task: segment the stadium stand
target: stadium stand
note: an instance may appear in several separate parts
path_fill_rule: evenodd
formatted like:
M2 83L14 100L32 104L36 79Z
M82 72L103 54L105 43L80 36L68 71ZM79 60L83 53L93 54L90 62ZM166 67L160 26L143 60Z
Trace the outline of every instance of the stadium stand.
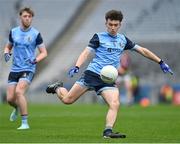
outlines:
M35 25L42 34L43 36L47 46L49 46L64 29L68 23L69 23L71 18L73 17L75 12L83 1L84 0L74 0L76 1L68 0L27 0L23 0L21 5L24 6L32 7L34 9L35 13L34 25Z

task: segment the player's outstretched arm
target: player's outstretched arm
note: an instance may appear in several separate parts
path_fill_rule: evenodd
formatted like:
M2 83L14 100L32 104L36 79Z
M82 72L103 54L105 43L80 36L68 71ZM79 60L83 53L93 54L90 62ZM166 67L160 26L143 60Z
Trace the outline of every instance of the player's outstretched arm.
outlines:
M164 73L168 73L173 74L173 72L169 66L160 58L155 54L146 48L138 46L136 49L136 51L145 57L161 65L160 66L160 67Z

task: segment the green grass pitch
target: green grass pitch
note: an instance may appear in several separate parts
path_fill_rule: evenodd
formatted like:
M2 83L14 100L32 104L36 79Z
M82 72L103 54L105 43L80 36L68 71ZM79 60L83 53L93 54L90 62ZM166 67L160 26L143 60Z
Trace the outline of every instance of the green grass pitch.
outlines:
M62 104L49 105L43 104L38 105L32 104L29 105L29 123L31 127L29 130L15 130L20 124L20 116L16 122L9 122L9 115L13 109L6 104L0 104L0 143L25 143L23 142L30 143L73 143L167 143L176 143L180 142L180 107L177 106L165 105L152 106L144 108L136 105L131 107L121 106L119 112L117 122L114 129L123 133L127 134L127 138L123 139L102 139L102 132L104 128L105 117L107 110L107 106L102 104L98 105L85 105L76 104L67 106Z

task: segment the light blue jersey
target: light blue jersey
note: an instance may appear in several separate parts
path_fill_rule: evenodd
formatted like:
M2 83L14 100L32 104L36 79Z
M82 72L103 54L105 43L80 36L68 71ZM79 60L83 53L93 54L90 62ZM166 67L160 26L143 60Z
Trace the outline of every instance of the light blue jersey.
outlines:
M135 48L135 44L126 37L123 35L118 33L116 36L113 36L106 32L104 32L95 34L94 35L90 41L88 47L89 48L94 51L95 51L95 56L88 66L87 69L98 74L100 74L101 69L105 66L108 65L112 65L117 68L120 66L120 57L122 53L124 50L133 49Z
M28 59L32 60L35 59L36 55L35 57L36 48L39 47L43 46L43 40L40 33L36 29L32 27L28 28L29 29L25 31L20 27L15 27L10 31L9 38L9 43L14 47L12 48L13 54L13 60L11 70L11 72L15 72L28 71L35 72L36 65L34 64L30 64L28 61Z

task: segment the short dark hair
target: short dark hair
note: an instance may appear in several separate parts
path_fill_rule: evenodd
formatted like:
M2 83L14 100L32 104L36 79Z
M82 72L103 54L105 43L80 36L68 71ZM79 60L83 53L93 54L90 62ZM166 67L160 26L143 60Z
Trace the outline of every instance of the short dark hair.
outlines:
M113 10L109 10L111 11L108 11L105 15L106 22L108 19L113 20L119 20L121 22L123 18L123 15L121 11Z
M33 18L34 14L34 13L32 9L28 7L26 7L22 8L19 12L20 17L24 11L25 12L26 12L32 15Z

